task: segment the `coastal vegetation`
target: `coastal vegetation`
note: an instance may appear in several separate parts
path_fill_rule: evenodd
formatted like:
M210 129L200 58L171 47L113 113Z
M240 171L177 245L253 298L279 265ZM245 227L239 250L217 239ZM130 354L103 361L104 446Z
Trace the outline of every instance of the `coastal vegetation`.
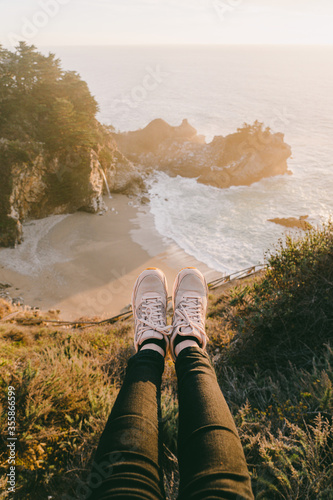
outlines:
M269 269L249 283L210 294L207 329L210 340L208 347L220 385L236 421L251 473L255 498L266 500L329 500L333 498L333 376L332 372L333 292L333 225L329 223L320 229L308 231L302 239L289 238L268 254ZM6 423L7 387L14 386L16 393L17 419L17 493L9 498L41 499L84 498L92 456L122 382L128 357L133 353L132 340L133 320L88 327L63 327L45 321L56 319L56 312L43 313L23 311L2 300L0 304L0 370L1 489L6 492L7 427ZM173 361L167 359L163 381L162 402L165 484L168 498L175 499L178 484L177 457L177 420L178 408Z
M56 213L69 213L80 209L92 212L96 212L103 208L103 179L102 170L110 174L110 181L116 177L115 171L117 166L122 174L121 188L126 189L126 172L130 167L117 148L110 131L96 120L98 106L87 85L75 71L63 71L59 60L51 53L46 56L38 52L36 48L21 42L14 52L0 47L0 246L13 246L22 240L21 222L29 218L41 218ZM118 184L113 180L116 189Z
M0 197L0 232L4 234L8 233L7 240L15 240L15 231L18 219L7 217L10 213L9 200L13 187L12 169L15 164L24 164L26 172L32 169L37 157L42 154L49 165L55 157L64 164L68 164L71 157L76 156L77 162L69 169L64 169L62 178L52 173L50 167L42 180L65 198L68 192L73 196L81 186L87 185L87 182L82 182L89 171L90 156L88 151L97 144L98 138L96 132L95 117L98 107L87 86L76 72L66 72L61 69L60 62L53 53L43 57L34 47L21 42L14 53L1 47L0 48L0 174L2 179Z
M34 46L29 46L25 43L21 42L14 53L1 47L0 54L1 67L0 80L1 97L0 106L1 111L0 132L1 137L10 141L31 141L43 144L47 151L52 153L80 147L91 147L97 142L93 134L94 130L94 120L98 107L94 98L90 93L87 85L76 72L62 70L58 59L52 54L45 56L38 52Z

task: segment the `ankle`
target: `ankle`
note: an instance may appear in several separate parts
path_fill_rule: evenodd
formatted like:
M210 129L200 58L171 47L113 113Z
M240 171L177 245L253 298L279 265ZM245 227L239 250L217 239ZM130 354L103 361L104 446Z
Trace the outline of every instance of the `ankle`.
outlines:
M154 343L148 343L141 347L140 351L147 350L152 350L156 352L157 352L163 356L164 359L165 355L165 351L158 345Z
M179 353L183 350L189 347L195 347L199 348L198 342L197 342L194 340L188 340L188 339L178 343L175 348L174 353L175 353L175 357L178 357Z

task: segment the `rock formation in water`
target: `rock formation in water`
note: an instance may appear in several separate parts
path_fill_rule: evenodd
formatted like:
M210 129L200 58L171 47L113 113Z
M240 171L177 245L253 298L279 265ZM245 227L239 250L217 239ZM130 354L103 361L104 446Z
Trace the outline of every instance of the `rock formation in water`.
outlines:
M248 185L267 177L289 173L287 160L291 155L291 147L285 143L283 133L272 133L269 128L264 129L263 124L256 122L252 125L246 124L235 133L227 136L217 136L207 145L203 136L197 135L197 131L185 119L179 127L172 127L162 120L158 119L150 123L146 128L133 132L113 134L119 148L133 163L143 169L154 169L163 171L171 175L179 175L186 177L198 178L199 182L221 188L227 188L231 186Z
M313 226L307 220L309 216L305 215L307 216L301 216L298 218L294 217L282 218L278 218L268 219L268 221L289 228L294 228L301 229L305 231L313 229Z
M248 185L263 178L288 173L287 160L291 154L290 148L284 141L283 134L274 134L257 121L254 125L245 125L235 133L225 137L217 136L208 144L185 119L180 126L174 127L159 119L154 120L146 128L134 132L114 133L111 127L102 126L96 119L98 107L86 84L76 72L64 72L54 55L44 56L36 51L34 47L21 42L16 51L12 52L0 47L0 246L14 246L22 240L22 222L30 218L39 218L54 214L70 213L79 210L97 212L104 208L102 193L106 183L109 191L130 194L139 194L144 188L144 178L156 169L172 175L198 178L199 182L222 188L239 185Z

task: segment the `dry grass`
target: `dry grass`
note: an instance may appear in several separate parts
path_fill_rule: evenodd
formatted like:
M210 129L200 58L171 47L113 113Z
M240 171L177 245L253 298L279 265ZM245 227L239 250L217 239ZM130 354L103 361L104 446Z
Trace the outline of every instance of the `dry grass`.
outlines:
M129 325L120 324L112 328L105 327L82 330L56 329L43 326L24 327L6 323L0 327L0 339L1 359L0 363L1 403L0 420L4 440L6 424L6 390L9 385L16 387L16 396L18 431L19 438L17 452L19 480L17 498L47 498L49 494L61 499L61 492L71 490L71 486L77 478L86 474L89 467L89 460L118 392L127 359L132 351L131 342L128 335ZM7 450L2 446L1 462L5 463Z
M12 305L4 299L0 298L0 319L1 319L12 313L14 309Z
M267 279L278 279L273 269L250 285L210 296L207 326L210 341L208 347L221 387L237 423L251 474L256 498L266 500L333 500L333 433L332 426L333 404L332 373L333 353L331 348L332 330L327 298L331 296L330 270L318 277L325 280L324 296L317 280L315 289L322 300L317 301L321 314L316 325L320 334L315 345L311 337L312 354L293 363L284 363L282 368L274 364L274 348L271 344L264 359L260 342L267 346L266 325L257 314L257 306L264 310L266 320L271 312L278 321L281 316L276 314L278 305L273 299L281 301L281 294L272 294ZM1 463L5 463L8 452L6 448L6 390L9 385L16 387L18 432L17 465L18 481L15 499L75 498L77 489L87 477L91 459L123 379L127 360L134 351L132 345L132 324L130 320L113 325L71 329L48 326L42 321L46 318L37 312L24 312L15 316L8 322L0 323L0 395ZM175 373L172 361L167 359L162 388L162 406L165 482L168 499L176 498L178 483L177 452L177 430L178 408ZM300 295L294 273L283 276L283 267L278 267L281 290L295 289L299 295L291 297L300 321L301 315L297 304L302 300L309 301L312 275L307 273L307 286L303 286L304 295ZM284 359L295 359L295 349L278 336L272 334L270 339L277 344ZM6 499L6 468L2 466L0 480L1 498ZM0 315L6 316L12 312L12 307L1 300ZM303 330L294 347L297 351L307 341ZM242 364L245 352L252 353L255 345L259 352ZM298 253L293 245L289 258ZM255 301L258 292L261 298L261 304Z
M64 492L74 498L77 487L87 476L91 458L121 384L127 359L133 353L131 321L111 326L75 330L42 326L25 327L14 322L0 326L1 430L5 440L6 389L9 384L17 390L18 451L18 489L15 498L36 499L61 499ZM332 411L332 351L327 347L321 359L314 359L312 370L308 371L292 368L288 374L257 371L252 374L222 363L233 333L227 328L221 331L222 319L211 316L207 322L211 338L209 349L216 368L222 389L235 417L243 443L253 479L253 486L258 499L329 499L332 492L327 482L332 476L332 428L329 421ZM170 500L176 497L178 478L176 454L178 408L175 373L172 361L167 359L164 375L162 393L163 437L165 445L165 483ZM5 463L7 451L2 440L1 463ZM5 485L5 469L2 467L2 484Z

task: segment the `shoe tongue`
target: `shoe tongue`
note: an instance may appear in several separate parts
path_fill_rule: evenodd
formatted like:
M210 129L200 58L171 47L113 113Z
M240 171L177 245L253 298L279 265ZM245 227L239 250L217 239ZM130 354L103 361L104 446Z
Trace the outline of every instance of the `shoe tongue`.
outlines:
M162 301L162 297L159 295L153 292L146 292L142 297L143 302L146 299L156 299Z
M151 329L147 330L143 333L142 338L144 340L148 338L153 338L162 339L163 335L155 330ZM142 299L142 303L143 302L148 299L156 299L160 301L162 301L162 297L153 292L147 292L143 295Z
M192 291L190 292L186 292L183 294L183 298L188 299L196 299L200 297L201 296L197 293ZM180 326L179 331L183 334L189 334L193 333L193 328L190 326Z

